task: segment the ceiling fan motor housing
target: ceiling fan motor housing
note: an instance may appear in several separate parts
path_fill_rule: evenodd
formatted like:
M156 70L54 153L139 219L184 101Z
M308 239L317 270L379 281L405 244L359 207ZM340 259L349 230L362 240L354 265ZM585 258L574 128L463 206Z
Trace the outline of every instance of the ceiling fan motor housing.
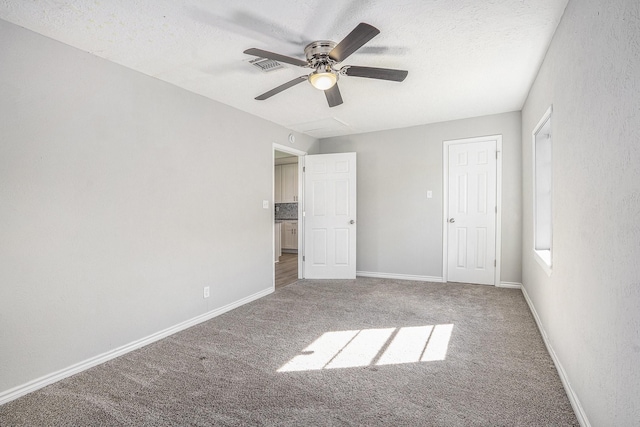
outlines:
M327 68L331 68L336 62L329 57L329 54L337 44L335 42L327 40L321 40L309 43L305 48L304 51L307 60L312 68L317 68L324 65Z

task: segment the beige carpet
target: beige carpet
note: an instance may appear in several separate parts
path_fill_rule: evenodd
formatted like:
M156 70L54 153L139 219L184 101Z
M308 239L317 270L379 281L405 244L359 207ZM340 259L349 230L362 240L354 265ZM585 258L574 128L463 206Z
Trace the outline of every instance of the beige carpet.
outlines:
M314 426L575 426L579 425L520 291L475 285L442 284L360 278L354 281L303 281L278 289L274 294L104 364L64 380L0 407L0 426L82 425Z

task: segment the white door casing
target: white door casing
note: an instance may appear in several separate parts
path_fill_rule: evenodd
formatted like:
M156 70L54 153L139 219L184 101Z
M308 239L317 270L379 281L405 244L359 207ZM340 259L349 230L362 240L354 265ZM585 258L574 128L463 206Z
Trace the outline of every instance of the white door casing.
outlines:
M307 154L307 152L276 143L272 143L272 162L275 166L275 151L285 152L298 157L298 195L297 199L303 202L304 198L302 191L302 187L300 184L302 180L300 175L304 164L304 159ZM298 255L298 278L303 278L303 264L302 257ZM302 213L303 212L302 203L298 203L298 223L304 220ZM277 177L275 173L275 167L274 168L274 176L272 181L274 185L273 193L272 196L275 204L276 203L275 190ZM303 247L303 241L304 237L303 233L297 233L298 243L298 248ZM274 262L273 275L273 279L272 284L275 289L275 264ZM271 209L272 221L275 210ZM275 236L274 238L273 246L275 251ZM273 221L274 233L275 231L275 221ZM281 182L276 184L281 185Z
M445 147L448 151L447 196L445 224L447 237L446 264L446 281L496 285L496 266L497 262L496 239L496 224L498 200L497 193L497 163L498 141L494 138L467 142L452 143Z
M356 153L341 153L337 154L309 155L305 156L304 187L304 258L304 271L306 279L355 279L356 273Z

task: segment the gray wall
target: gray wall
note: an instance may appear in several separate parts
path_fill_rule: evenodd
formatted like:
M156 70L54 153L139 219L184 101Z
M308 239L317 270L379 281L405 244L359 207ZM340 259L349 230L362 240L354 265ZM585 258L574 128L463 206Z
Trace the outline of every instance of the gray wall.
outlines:
M591 424L595 426L636 426L640 418L640 77L640 3L636 0L571 0L567 8L523 109L523 283L563 369ZM549 278L533 258L532 187L532 130L551 103L554 111L552 119L553 181L553 270Z
M289 130L46 38L0 20L0 393L22 384L272 287L272 242L273 208L262 209L262 199L272 200L273 141L287 146ZM317 141L298 133L295 148L316 151ZM203 286L211 286L211 298L203 299Z
M496 134L503 134L502 253L501 281L506 282L521 283L521 141L520 112L508 113L392 130L324 139L320 141L320 153L356 152L358 157L357 183L358 187L358 233L357 270L376 273L413 275L440 278L442 274L443 179L442 154L443 141ZM433 198L427 199L427 190L433 190Z

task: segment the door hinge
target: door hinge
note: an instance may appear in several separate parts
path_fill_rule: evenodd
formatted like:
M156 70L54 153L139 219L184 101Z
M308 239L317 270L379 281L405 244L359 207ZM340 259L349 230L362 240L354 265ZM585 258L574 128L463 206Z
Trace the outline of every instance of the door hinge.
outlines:
M306 172L306 168L307 167L303 166L303 173Z
M498 153L500 152L496 151L496 159L498 159Z
M301 257L303 258L303 261L305 261L305 256Z
M495 213L497 213L497 206L495 206Z
M498 266L497 265L497 261L495 259L494 261L494 267Z

